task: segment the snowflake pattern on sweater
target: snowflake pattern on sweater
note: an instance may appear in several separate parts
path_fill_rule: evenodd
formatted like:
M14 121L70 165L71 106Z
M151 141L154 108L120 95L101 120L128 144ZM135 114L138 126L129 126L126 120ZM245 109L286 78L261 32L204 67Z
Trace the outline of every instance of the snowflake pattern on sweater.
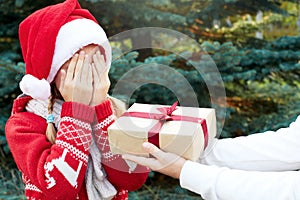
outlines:
M116 197L121 195L123 198L127 198L127 190L130 191L136 190L141 187L148 177L149 169L143 166L138 165L133 171L127 163L120 154L113 154L110 149L107 130L110 125L114 122L116 118L113 113L104 119L100 111L101 110L99 106L96 106L95 109L96 113L97 123L92 125L93 135L94 133L95 141L97 146L101 152L101 157L102 165L104 169L107 174L107 178L115 187L118 191Z
M56 186L57 178L57 170L63 177L64 181L66 180L74 189L78 189L78 182L79 176L83 173L85 173L88 161L88 152L92 139L91 118L88 120L78 119L72 116L61 116L60 127L57 133L56 143L55 143L53 148L57 148L61 154L59 157L55 158L48 162L46 162L44 166L47 185L47 189L51 189L51 188ZM87 109L87 112L94 112L91 110ZM72 109L76 109L73 105ZM80 113L79 115L76 117L80 117ZM68 155L69 159L66 159Z
M25 184L25 194L28 199L74 199L78 196L80 200L85 198L84 192L79 192L82 188L88 161L89 147L92 140L92 133L91 124L94 119L94 109L86 105L75 103L65 102L62 107L60 127L57 132L56 144L52 144L46 140L45 134L47 125L44 118L24 110L25 106L30 99L26 97L15 100L13 107L12 114L6 125L6 136L16 163L23 175L23 179ZM77 195L81 193L81 198Z
M23 176L23 180L25 184L25 194L28 199L88 199L84 182L85 173L87 168L89 151L93 133L100 133L104 136L98 138L99 142L104 150L103 153L110 153L107 135L107 128L113 122L115 118L112 113L111 105L109 100L95 107L91 107L81 104L69 102L65 102L62 107L61 114L60 128L58 128L56 141L53 145L46 139L45 134L47 125L44 118L24 110L27 103L31 98L29 97L23 97L15 100L13 105L12 114L6 125L6 132L7 140L16 163ZM115 200L128 199L128 190L138 189L145 181L148 175L143 168L143 173L128 174L128 172L120 171L109 167L117 160L123 164L122 166L126 168L124 160L119 155L107 156L103 158L113 158L113 160L106 159L105 170L108 178L116 188L118 192L114 198ZM96 116L98 122L94 123Z

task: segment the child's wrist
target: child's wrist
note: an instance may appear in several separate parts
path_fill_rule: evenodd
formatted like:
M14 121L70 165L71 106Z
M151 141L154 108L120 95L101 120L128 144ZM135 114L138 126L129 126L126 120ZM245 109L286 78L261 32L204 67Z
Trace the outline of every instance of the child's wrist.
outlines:
M64 102L62 106L61 117L63 117L67 116L82 120L88 122L93 122L95 113L95 108L87 105L75 102Z
M106 118L113 114L111 103L109 99L107 99L102 102L102 103L95 106L94 105L96 117L96 123L99 122L103 121Z

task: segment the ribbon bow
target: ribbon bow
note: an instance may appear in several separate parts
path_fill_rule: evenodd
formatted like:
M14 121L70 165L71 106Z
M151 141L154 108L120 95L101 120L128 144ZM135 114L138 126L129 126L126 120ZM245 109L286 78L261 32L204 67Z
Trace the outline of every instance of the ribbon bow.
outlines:
M171 105L173 106L167 107L161 107L156 109L158 110L162 113L168 115L166 116L171 116L172 114L177 108L176 108L178 104L178 101L175 102Z

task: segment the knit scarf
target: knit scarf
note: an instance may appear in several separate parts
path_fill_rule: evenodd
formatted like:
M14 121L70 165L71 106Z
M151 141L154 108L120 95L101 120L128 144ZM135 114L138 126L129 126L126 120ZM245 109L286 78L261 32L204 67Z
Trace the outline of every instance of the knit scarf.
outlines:
M85 175L85 179L88 198L92 200L97 199L102 200L110 200L115 196L117 192L113 185L107 180L105 171L102 167L101 162L101 152L97 147L93 138L89 151L90 152L89 157L87 170ZM48 112L48 106L49 102L48 100L44 101L39 100L35 99L31 99L26 106L26 110L42 117L46 119ZM59 129L60 121L61 120L60 115L62 107L63 101L58 99L55 99L53 106L54 123L56 128Z

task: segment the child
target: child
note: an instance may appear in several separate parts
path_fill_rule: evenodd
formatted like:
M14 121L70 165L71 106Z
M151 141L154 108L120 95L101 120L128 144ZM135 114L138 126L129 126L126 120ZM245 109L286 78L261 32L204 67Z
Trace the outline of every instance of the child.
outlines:
M46 7L33 13L20 24L19 35L22 52L26 67L26 73L19 85L23 94L14 101L12 113L6 125L6 132L7 140L16 163L23 176L25 187L25 196L29 199L128 199L128 190L136 190L144 183L148 175L148 169L139 165L134 169L119 155L112 154L109 147L107 136L107 128L122 111L120 101L106 97L110 84L108 76L108 72L111 62L111 49L105 33L90 12L81 8L77 0L68 0L62 3Z

